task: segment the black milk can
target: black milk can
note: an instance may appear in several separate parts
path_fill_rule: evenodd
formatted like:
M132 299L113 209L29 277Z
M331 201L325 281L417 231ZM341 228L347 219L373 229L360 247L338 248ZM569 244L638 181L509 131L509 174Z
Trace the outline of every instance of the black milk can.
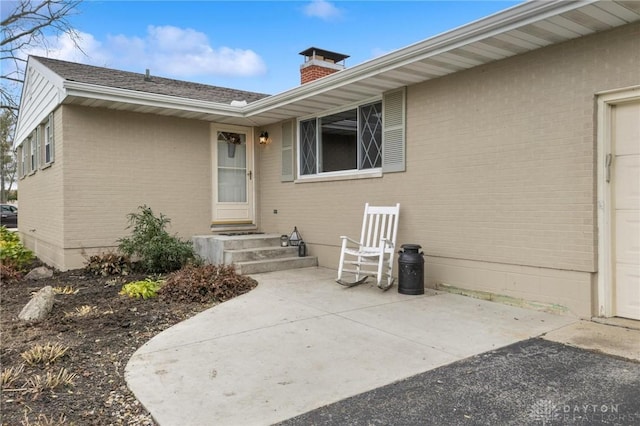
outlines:
M402 294L413 295L417 295L424 294L424 253L420 251L421 246L417 244L402 244L398 259L399 271L398 292Z

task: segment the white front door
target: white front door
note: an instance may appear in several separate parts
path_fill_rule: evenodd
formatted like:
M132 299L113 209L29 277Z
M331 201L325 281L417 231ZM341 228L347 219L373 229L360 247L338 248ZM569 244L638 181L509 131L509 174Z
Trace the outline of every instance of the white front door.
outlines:
M611 206L612 232L612 259L614 315L640 320L640 101L629 103L623 103L612 106L611 124L612 124L610 177L612 200Z
M253 144L252 129L233 126L226 127L212 126L212 186L213 190L212 223L215 228L224 229L240 226L253 225L255 221L254 210L254 189Z

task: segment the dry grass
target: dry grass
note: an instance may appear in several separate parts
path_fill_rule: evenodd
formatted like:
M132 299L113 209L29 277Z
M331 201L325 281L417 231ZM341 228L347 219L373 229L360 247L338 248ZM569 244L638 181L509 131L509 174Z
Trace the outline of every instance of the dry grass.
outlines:
M49 418L43 414L38 415L35 420L31 421L28 416L26 411L22 420L21 421L21 426L58 426L67 425L67 420L63 413L57 419L52 416Z
M69 373L65 368L61 368L57 374L50 371L43 375L36 374L28 378L24 386L25 392L33 394L39 394L45 390L53 390L62 386L74 386L74 379L78 376L74 373Z
M71 286L67 286L61 287L63 286L59 286L57 287L53 287L53 290L55 294L69 295L73 295L78 293L80 289L75 289L75 288Z
M12 367L3 369L0 376L1 380L1 385L2 389L6 389L13 388L16 382L24 370L24 364L19 365L21 366L16 367Z
M3 371L2 375L3 383L2 390L5 392L14 392L22 394L31 394L35 398L41 393L46 390L53 390L64 386L69 387L74 386L74 381L78 374L68 372L65 368L60 368L59 372L48 371L43 374L34 374L27 378L22 386L18 388L13 387L22 374L24 365L16 369L11 368Z
M75 311L71 312L65 312L65 316L68 317L72 316L79 317L87 316L97 311L97 306L83 305L75 308Z
M56 343L47 343L44 345L36 345L26 351L21 353L21 356L28 365L48 365L53 363L60 358L65 355L69 348Z

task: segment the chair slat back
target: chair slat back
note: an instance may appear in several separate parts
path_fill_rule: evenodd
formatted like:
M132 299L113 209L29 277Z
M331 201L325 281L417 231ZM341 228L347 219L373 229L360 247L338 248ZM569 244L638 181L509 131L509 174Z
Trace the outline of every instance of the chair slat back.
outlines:
M393 242L395 247L398 224L398 220L400 204L399 203L394 206L370 206L367 202L365 207L360 244L365 247L374 248L379 248L381 237ZM394 247L389 249L393 251Z

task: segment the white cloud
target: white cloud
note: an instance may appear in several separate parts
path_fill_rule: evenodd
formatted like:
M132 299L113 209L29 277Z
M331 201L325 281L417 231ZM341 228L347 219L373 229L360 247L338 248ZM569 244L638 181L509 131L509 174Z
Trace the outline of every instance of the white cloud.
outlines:
M156 75L161 75L165 73L169 75L186 77L204 75L245 76L260 75L266 73L266 67L260 56L251 50L223 46L216 48L212 47L206 35L192 29L184 29L172 26L149 26L144 40L132 40L135 44L135 48L131 50L127 49L125 59L133 65L142 63L141 57L146 60L145 68L151 68ZM122 45L130 40L120 36L113 42Z
M206 34L193 29L170 26L149 26L144 37L117 35L109 36L103 41L96 40L91 34L79 33L79 42L82 52L75 48L72 40L66 35L49 39L47 49L33 49L27 53L31 54L113 68L143 72L148 67L154 75L182 79L186 79L198 76L252 76L266 74L266 66L260 56L251 50L221 46L213 48Z
M112 56L108 52L104 51L101 43L90 34L81 32L77 32L75 41L66 33L56 36L47 37L45 46L31 48L26 51L26 54L31 55L42 56L75 62L83 62L85 63L89 61L94 64L106 61Z
M308 4L304 8L304 12L307 16L320 18L321 19L328 20L334 18L338 18L342 16L342 10L338 8L332 3L325 0L313 0Z
M189 28L185 29L172 26L155 26L151 25L147 27L147 39L154 49L170 52L193 51L205 50L209 49L209 44L207 36L203 33L194 30Z

